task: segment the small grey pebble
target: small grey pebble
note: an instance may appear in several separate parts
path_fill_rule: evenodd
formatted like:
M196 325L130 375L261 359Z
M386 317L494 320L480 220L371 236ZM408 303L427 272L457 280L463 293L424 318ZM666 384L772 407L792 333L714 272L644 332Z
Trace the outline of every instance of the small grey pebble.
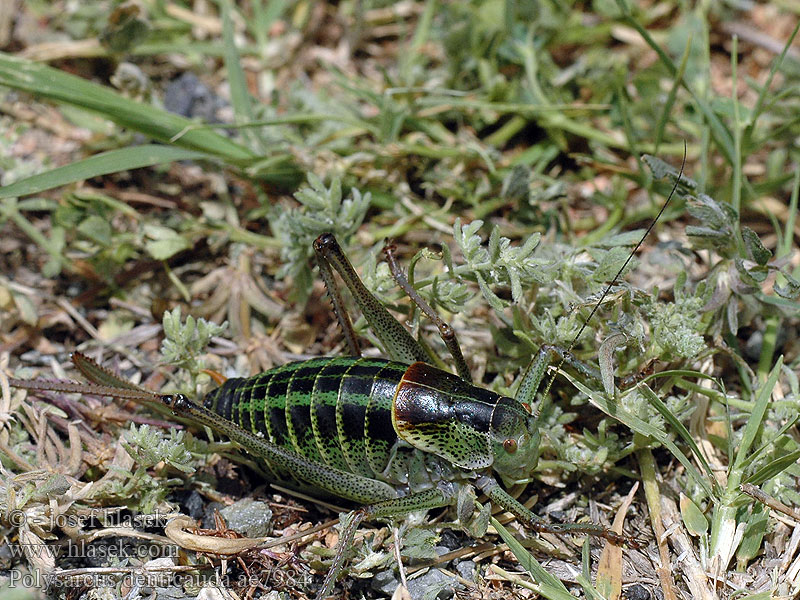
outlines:
M634 584L624 589L624 597L628 600L650 600L651 595L647 588L640 584Z
M376 591L386 594L390 596L393 595L399 584L399 582L391 570L384 570L374 575L371 581L371 588Z
M439 570L434 568L420 576L408 581L408 590L413 600L448 600L454 596L455 588L458 584L455 579Z
M474 582L476 577L477 571L477 566L475 562L471 560L462 560L455 565L455 568L459 575L466 580Z
M249 498L243 498L232 505L224 508L219 511L222 516L226 521L228 528L250 537L258 537L267 535L271 530L271 522L273 514L267 503Z
M441 545L436 545L434 548L435 553L436 552L437 556L441 556L450 552L451 551L449 547Z
M205 504L203 498L196 490L192 490L185 498L182 503L183 506L189 516L196 520L201 518L203 515Z
M208 122L215 123L220 122L216 112L227 103L191 72L185 72L168 84L164 93L164 106L167 111L190 118L199 117Z
M154 589L155 600L184 600L187 596L186 592L181 588L176 586L172 586L168 587L158 587Z

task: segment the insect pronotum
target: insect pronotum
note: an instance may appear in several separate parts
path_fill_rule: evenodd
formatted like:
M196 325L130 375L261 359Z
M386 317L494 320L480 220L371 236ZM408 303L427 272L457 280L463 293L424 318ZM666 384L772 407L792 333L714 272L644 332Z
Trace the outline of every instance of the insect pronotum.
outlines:
M621 545L639 546L640 541L593 523L546 524L518 501L503 487L530 480L539 458L539 411L530 410L554 352L561 356L559 366L570 357L571 346L564 351L543 347L524 373L515 398L505 397L473 384L453 330L435 314L403 277L390 245L384 250L394 277L421 310L433 319L455 360L460 377L432 366L427 352L364 286L332 234L322 234L314 243L320 273L327 287L351 356L318 358L286 364L250 378L230 378L197 404L184 395L160 395L123 380L79 352L73 355L73 363L92 384L9 378L12 387L82 393L167 404L173 411L228 437L257 459L274 481L306 493L343 498L364 505L350 513L341 533L333 563L316 598L321 599L331 595L358 526L363 520L400 516L415 511L463 503L459 500L477 490L535 531L588 533ZM362 357L357 339L334 278L333 270L339 274L391 359ZM627 264L627 261L587 318L587 324ZM640 246L675 192L675 187L634 251ZM555 372L547 383L543 399L547 397ZM460 517L467 520L474 505L467 503L469 509Z

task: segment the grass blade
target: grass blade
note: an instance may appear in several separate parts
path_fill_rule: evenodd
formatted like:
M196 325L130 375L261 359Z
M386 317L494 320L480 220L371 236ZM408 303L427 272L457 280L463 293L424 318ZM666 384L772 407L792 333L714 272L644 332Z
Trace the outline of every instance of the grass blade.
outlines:
M780 374L784 358L780 356L767 379L760 388L751 414L747 421L741 440L737 448L737 452L729 474L728 489L732 491L737 490L742 480L742 467L762 425L771 396Z
M0 53L0 85L26 91L40 98L71 105L97 113L122 126L142 133L156 140L167 143L183 132L173 144L185 148L200 151L223 158L231 163L248 164L258 157L253 152L223 135L207 129L192 130L193 121L151 105L140 103L125 97L104 86L96 84L48 66L24 60L4 53Z
M29 177L0 188L0 199L29 195L90 178L116 172L177 161L210 158L208 154L176 147L157 145L144 145L108 151L86 159Z
M733 137L729 131L714 111L710 104L698 95L694 91L684 79L680 83L690 94L707 121L712 135L729 164L733 164L733 158L735 153ZM647 44L655 51L661 61L673 77L680 71L671 58L656 42L650 34L630 13L629 9L622 0L616 0L622 14L622 20L636 30Z
M656 440L669 449L672 454L678 459L698 485L702 487L706 494L712 495L712 485L716 486L715 480L711 477L712 484L708 484L708 479L703 476L689 459L668 436L666 432L639 418L610 400L605 394L592 390L565 372L561 373L578 389L589 397L591 402L608 415L618 420L636 432ZM640 387L648 388L640 383Z
M493 516L490 522L522 566L536 581L540 586L539 594L551 600L574 600L574 598L559 579L544 569L536 560Z

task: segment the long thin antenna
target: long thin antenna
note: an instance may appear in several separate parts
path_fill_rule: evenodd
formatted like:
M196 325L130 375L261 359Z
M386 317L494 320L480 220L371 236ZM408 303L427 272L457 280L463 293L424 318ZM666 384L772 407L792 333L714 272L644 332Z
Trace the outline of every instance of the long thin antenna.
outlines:
M611 282L606 288L599 300L595 305L578 332L572 340L565 352L560 356L560 360L556 368L548 380L543 396L546 398L555 379L559 370L561 369L566 359L591 320L602 304L604 300L616 284L628 265L651 232L658 221L666 209L677 189L684 171L687 157L687 147L685 139L684 141L684 154L679 173L669 195L656 216L650 224L644 234L628 257Z

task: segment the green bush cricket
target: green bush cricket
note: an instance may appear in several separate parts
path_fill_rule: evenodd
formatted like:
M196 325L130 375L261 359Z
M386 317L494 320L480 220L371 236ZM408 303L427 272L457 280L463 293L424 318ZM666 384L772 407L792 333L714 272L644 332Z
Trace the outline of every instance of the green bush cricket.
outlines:
M9 378L11 386L28 389L85 393L148 402L162 402L178 414L228 437L259 462L273 481L305 493L341 498L364 505L350 513L343 527L333 563L316 598L320 600L331 595L359 524L364 520L401 516L415 511L457 505L462 523L473 516L475 492L479 491L536 532L583 533L602 537L617 545L640 546L640 541L593 523L547 524L516 500L505 488L530 481L538 460L540 411L531 408L554 353L561 356L559 365L572 360L569 349L541 348L524 373L515 398L505 397L472 384L470 374L452 328L439 319L403 276L389 245L384 251L395 279L422 311L433 319L455 361L459 377L430 365L429 354L364 286L332 234L322 234L314 243L317 260L351 356L318 358L286 364L252 377L228 379L198 404L181 394L161 395L127 382L80 353L73 354L73 363L92 384ZM362 357L357 339L332 271L337 271L391 359ZM489 519L485 512L472 529L479 536L484 532ZM675 188L631 255L635 253L669 202ZM619 272L589 316L587 323L619 276ZM548 382L542 399L547 397L555 372Z

